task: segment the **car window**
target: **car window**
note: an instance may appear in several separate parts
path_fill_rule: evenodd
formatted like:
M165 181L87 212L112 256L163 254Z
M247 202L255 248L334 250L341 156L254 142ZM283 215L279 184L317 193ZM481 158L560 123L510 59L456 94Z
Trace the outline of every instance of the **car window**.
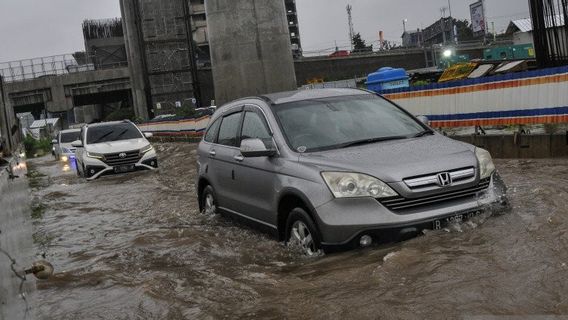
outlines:
M278 106L275 113L280 122L283 131L292 149L297 150L314 151L334 149L351 143L373 139L385 139L399 137L411 137L426 129L410 116L387 100L371 95L363 96L355 96L308 100Z
M237 140L238 130L241 118L242 112L237 112L239 113L234 113L227 116L223 118L220 128L218 136L218 144L230 146L238 147Z
M93 144L107 142L136 139L143 138L140 132L133 124L129 123L119 123L117 124L89 127L87 131L87 144Z
M257 138L262 140L265 142L271 140L271 136L265 124L265 122L258 113L249 111L245 113L242 132L241 137L243 139Z
M218 118L213 124L212 123L209 127L206 134L205 133L204 141L209 142L214 142L219 126L221 123L222 118Z
M60 133L60 142L63 143L71 143L75 141L80 139L80 132L78 131L76 132L70 132Z

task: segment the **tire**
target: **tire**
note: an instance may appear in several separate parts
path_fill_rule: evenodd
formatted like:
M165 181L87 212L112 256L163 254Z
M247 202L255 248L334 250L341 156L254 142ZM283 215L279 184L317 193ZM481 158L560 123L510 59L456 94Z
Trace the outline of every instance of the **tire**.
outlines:
M286 229L286 241L287 245L298 245L306 256L320 256L324 253L321 244L321 238L318 230L315 224L309 215L301 208L295 208L290 213L287 220Z
M216 194L213 188L209 185L203 190L203 192L201 198L201 204L202 212L200 213L207 215L216 215L218 206Z

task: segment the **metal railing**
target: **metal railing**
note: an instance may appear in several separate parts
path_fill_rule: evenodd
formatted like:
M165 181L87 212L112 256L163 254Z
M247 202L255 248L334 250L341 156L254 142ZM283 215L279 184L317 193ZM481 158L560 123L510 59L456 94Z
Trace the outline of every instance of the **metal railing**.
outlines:
M87 63L93 59L89 59L85 55L77 56L70 54L52 56L28 59L0 63L0 74L6 83L30 80L51 76L58 76L73 73L115 68L127 66L127 61L122 62L99 64Z

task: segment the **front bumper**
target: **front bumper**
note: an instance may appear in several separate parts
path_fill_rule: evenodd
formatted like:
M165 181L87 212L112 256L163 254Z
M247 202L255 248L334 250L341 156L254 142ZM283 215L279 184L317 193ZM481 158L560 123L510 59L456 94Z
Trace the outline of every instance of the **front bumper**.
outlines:
M376 241L379 235L384 235L392 233L404 233L409 230L421 231L432 228L433 222L462 214L466 215L486 210L503 209L506 203L506 188L499 176L495 173L488 188L480 192L474 197L425 206L410 213L392 212L375 199L370 198L348 199L335 199L321 206L315 208L316 216L322 239L322 246L342 246L357 241L361 235L371 235Z
M84 175L87 180L94 180L102 176L106 175L117 174L114 166L111 166L99 159L92 158L86 157L84 160ZM157 170L159 166L158 165L158 160L155 151L151 151L142 156L140 160L135 163L129 164L134 169L128 172L146 170Z

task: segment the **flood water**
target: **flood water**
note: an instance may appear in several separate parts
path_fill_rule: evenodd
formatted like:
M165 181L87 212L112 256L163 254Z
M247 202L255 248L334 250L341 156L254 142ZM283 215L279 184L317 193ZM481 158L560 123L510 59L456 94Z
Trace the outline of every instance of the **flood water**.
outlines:
M513 208L510 213L485 217L401 243L307 259L268 236L219 216L209 217L198 214L195 192L195 146L184 144L158 144L162 169L158 173L138 173L103 178L89 183L77 178L73 170L47 158L31 161L29 168L42 174L31 180L34 205L35 250L55 266L57 274L50 280L38 283L36 311L41 319L217 319L221 318L316 319L467 319L492 315L525 316L568 315L568 160L499 160L496 164L509 188L509 198Z

